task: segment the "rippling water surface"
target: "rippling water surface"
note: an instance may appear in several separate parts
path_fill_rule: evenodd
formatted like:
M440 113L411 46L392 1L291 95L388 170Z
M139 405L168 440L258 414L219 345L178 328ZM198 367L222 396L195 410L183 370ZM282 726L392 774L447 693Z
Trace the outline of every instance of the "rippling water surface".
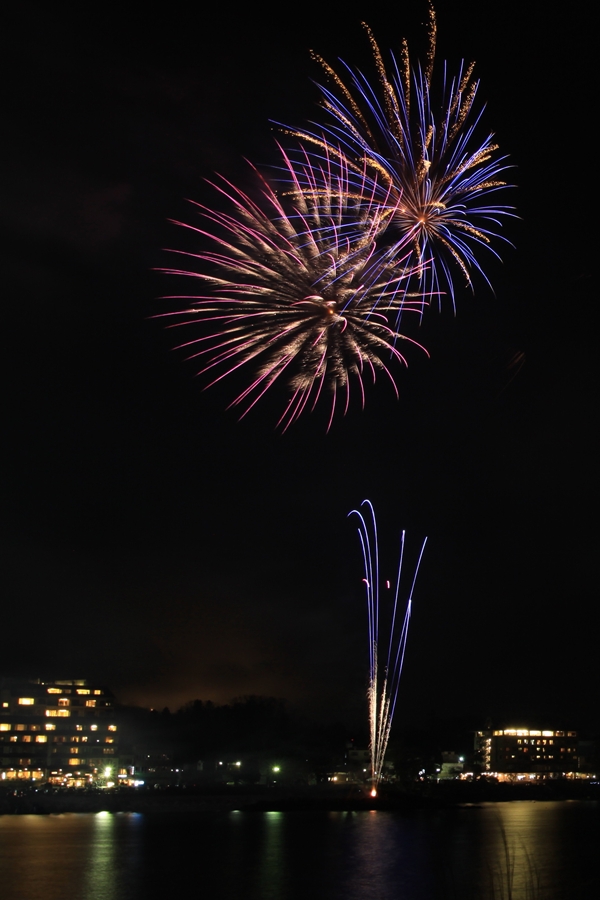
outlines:
M172 897L206 897L212 900L388 900L462 900L509 897L510 882L513 900L573 900L597 896L600 880L596 859L600 845L600 809L596 802L515 802L409 813L381 811L361 812L276 812L149 816L127 813L0 816L0 895L3 900L168 900Z

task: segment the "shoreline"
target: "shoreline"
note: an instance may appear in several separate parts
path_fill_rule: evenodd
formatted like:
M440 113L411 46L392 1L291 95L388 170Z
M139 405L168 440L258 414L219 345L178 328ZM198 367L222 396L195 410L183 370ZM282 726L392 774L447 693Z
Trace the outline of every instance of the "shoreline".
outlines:
M43 788L18 788L0 793L0 815L56 815L66 813L138 813L146 815L222 813L234 811L343 811L390 810L407 811L520 800L540 802L551 801L600 800L600 785L580 782L560 782L544 785L499 785L451 782L413 787L406 790L383 788L378 797L372 799L365 790L356 786L337 786L323 785L292 787L239 786L189 787L180 786L161 789L132 789L83 791L68 789L47 791Z

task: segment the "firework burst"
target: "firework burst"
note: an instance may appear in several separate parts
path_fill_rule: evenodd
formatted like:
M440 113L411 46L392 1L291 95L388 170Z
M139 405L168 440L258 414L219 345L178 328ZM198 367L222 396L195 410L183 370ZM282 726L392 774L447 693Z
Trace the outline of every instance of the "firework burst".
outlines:
M427 539L423 541L407 598L404 618L401 626L398 611L404 554L405 532L402 532L398 570L394 594L389 604L388 622L381 623L380 608L379 545L374 505L366 499L360 506L369 509L365 517L360 510L352 510L349 515L356 515L359 519L358 532L363 556L367 604L370 661L368 691L367 690L370 743L372 796L376 796L383 772L384 760L389 740L404 660L408 631L412 610L412 599L416 581ZM389 580L385 588L392 590ZM380 659L379 652L382 647L384 652ZM384 666L379 665L385 660ZM380 624L385 626L380 630Z
M329 396L329 428L337 408L347 412L353 383L364 406L366 377L374 383L377 374L385 374L398 394L393 368L407 362L397 346L402 340L417 344L389 326L388 317L401 307L422 312L423 297L411 300L405 288L412 272L396 251L378 249L376 239L388 210L372 200L380 186L376 178L366 177L362 186L353 170L351 190L349 169L339 155L326 154L318 170L305 155L303 166L292 166L284 152L284 164L294 188L294 198L280 198L259 172L257 201L225 180L216 188L231 209L226 213L198 206L206 227L185 226L211 242L215 249L196 254L182 253L202 270L168 269L163 271L199 280L205 293L167 298L186 302L186 308L172 313L178 326L198 325L200 334L182 345L203 363L199 374L215 374L210 385L244 367L253 371L252 381L230 404L242 407L242 417L279 379L288 383L288 401L278 423L284 430L307 409L313 409L321 398Z
M511 215L512 207L495 203L496 192L507 186L500 174L507 168L506 157L497 157L493 134L477 138L483 106L478 110L476 100L479 82L473 79L473 65L461 65L455 77L450 77L444 64L440 103L435 102L432 80L436 43L435 12L430 5L429 44L426 66L412 65L405 40L398 60L392 56L388 68L371 30L365 25L373 53L378 79L374 86L362 73L344 64L346 72L343 79L324 59L313 53L328 77L329 86L320 86L327 118L315 131L303 130L291 132L309 146L316 157L343 154L348 167L350 191L365 184L365 172L374 197L388 211L380 217L379 245L394 249L400 256L409 253L408 264L419 268L424 294L448 292L454 305L454 278L457 273L471 286L471 271L478 270L489 283L477 256L482 247L498 256L492 245L500 231L502 218Z

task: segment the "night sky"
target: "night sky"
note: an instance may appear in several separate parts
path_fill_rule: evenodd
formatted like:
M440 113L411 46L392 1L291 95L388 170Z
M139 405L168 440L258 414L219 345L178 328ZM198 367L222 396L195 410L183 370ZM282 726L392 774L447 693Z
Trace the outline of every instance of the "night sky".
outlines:
M348 512L367 496L376 504L382 536L383 578L393 571L402 527L414 552L425 534L430 536L417 591L398 716L412 725L455 716L554 722L597 729L600 668L598 661L596 380L597 342L593 200L595 103L590 5L578 0L558 15L511 0L499 5L438 1L438 62L476 59L487 123L514 164L510 196L521 216L503 231L516 246L487 268L496 296L477 279L475 294L459 291L458 313L430 311L421 329L432 360L414 354L400 378L400 401L383 381L369 392L365 412L355 409L326 435L323 416L306 416L282 436L274 427L286 396L278 387L241 423L227 406L236 393L227 381L208 391L157 315L168 308L160 295L186 288L156 271L173 263L163 248L189 247L191 239L167 220L198 221L187 199L217 203L205 182L216 170L243 186L248 176L244 156L262 165L274 162L272 119L300 126L315 114L319 71L308 50L369 68L369 46L359 21L365 17L385 50L406 35L414 56L425 44L426 3L365 5L363 12L340 16L340 4L258 5L240 14L172 3L142 19L131 4L70 8L22 2L5 16L1 245L4 296L5 426L2 516L3 574L2 674L93 678L110 686L121 701L174 709L193 697L222 703L245 693L281 696L311 715L353 722L365 714L367 634L359 542Z

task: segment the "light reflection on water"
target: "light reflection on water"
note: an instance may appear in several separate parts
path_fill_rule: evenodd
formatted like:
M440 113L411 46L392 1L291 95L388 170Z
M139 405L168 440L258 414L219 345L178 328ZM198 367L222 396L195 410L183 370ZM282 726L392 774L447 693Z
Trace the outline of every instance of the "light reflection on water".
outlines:
M217 900L343 900L474 900L507 897L510 882L514 900L570 900L597 895L600 880L595 862L600 834L600 814L597 803L545 803L513 802L424 812L286 812L148 816L136 814L69 814L54 816L0 816L0 894L3 900L162 900L180 893Z
M517 801L510 803L488 803L446 812L445 821L448 839L444 855L446 870L446 885L453 887L450 896L465 898L493 897L536 898L540 900L573 900L595 895L594 889L600 886L598 870L594 862L600 839L600 810L597 803L546 802L542 803Z
M135 883L139 849L138 827L143 817L137 814L113 814L102 812L94 814L0 816L0 878L2 900L13 898L21 900L64 900L65 896L85 900L120 900L130 896L130 887Z

